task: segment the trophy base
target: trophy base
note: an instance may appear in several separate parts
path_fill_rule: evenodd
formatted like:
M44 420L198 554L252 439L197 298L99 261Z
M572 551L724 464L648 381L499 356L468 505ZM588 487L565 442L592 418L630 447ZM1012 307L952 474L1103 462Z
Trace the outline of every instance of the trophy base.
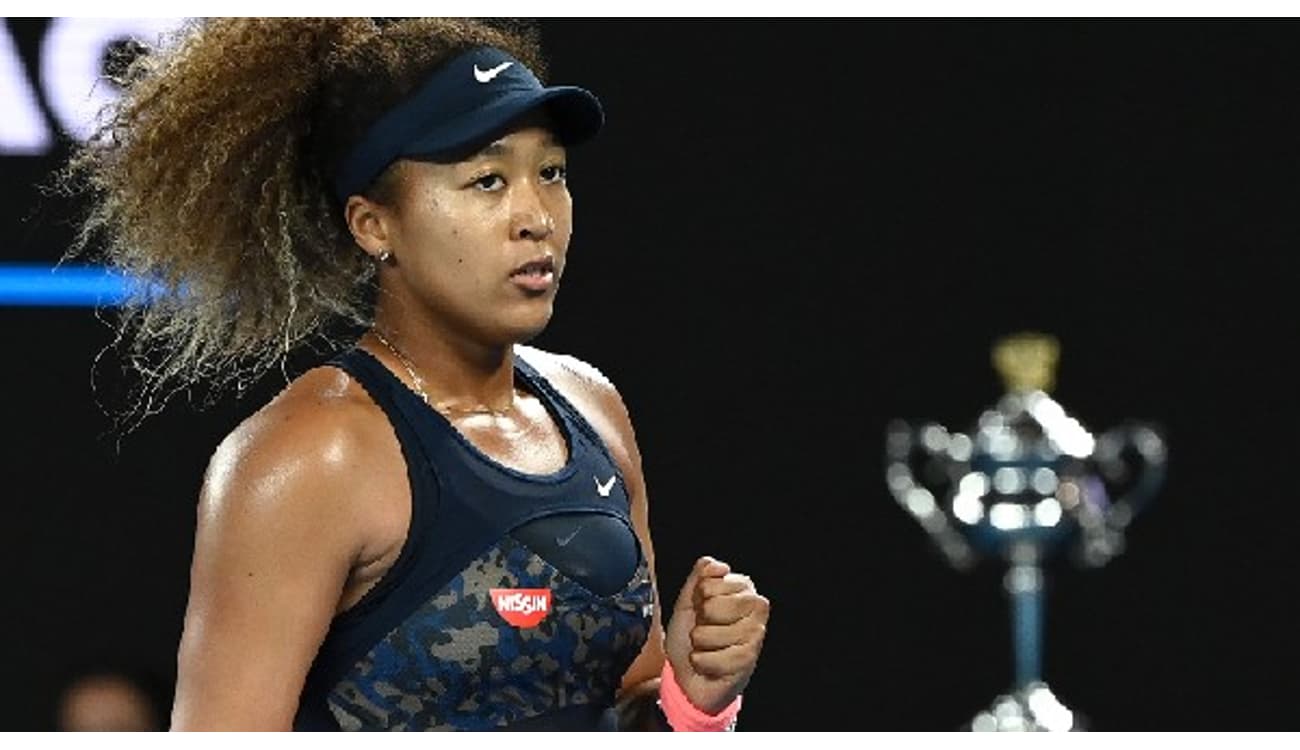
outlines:
M1078 714L1063 705L1055 696L1044 682L1034 682L1019 690L998 697L988 709L977 714L967 729L977 731L1025 732L1030 731L1086 731Z

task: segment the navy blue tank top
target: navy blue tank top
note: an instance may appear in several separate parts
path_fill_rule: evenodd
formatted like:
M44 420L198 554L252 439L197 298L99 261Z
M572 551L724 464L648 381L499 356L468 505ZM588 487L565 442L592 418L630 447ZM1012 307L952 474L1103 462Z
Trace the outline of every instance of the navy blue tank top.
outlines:
M618 728L612 707L621 678L647 640L654 601L647 562L632 526L623 477L590 423L543 377L516 355L515 382L541 400L567 440L568 461L557 473L536 476L511 469L485 455L370 354L354 348L330 362L355 378L391 421L407 465L412 501L408 536L392 568L356 604L335 618L307 676L294 725L296 730L601 730Z

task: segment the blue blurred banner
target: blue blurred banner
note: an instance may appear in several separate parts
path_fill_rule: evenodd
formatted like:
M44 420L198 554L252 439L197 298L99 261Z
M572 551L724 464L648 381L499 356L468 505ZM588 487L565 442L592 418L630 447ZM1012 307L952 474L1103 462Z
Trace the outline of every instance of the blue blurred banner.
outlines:
M140 280L94 266L25 264L0 264L0 306L92 307L113 306L119 305L140 292Z

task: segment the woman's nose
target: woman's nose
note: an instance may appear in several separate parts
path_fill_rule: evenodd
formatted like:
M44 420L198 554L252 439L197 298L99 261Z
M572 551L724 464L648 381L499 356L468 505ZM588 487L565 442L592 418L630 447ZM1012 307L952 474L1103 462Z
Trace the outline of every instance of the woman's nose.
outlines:
M511 235L513 240L529 240L538 241L548 238L555 230L555 219L536 190L525 187L520 193L519 200L512 217Z

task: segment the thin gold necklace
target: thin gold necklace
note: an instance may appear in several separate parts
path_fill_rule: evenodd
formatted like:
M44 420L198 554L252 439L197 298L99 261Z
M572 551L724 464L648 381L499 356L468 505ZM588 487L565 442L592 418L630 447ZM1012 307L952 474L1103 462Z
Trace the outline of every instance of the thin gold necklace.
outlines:
M513 404L501 410L496 410L486 406L481 406L468 409L453 406L443 403L435 404L431 401L423 387L423 379L417 374L412 363L401 350L388 340L376 327L371 330L374 335L401 363L407 371L413 383L415 391L425 403L442 412L461 414L479 414L503 417L513 408Z

